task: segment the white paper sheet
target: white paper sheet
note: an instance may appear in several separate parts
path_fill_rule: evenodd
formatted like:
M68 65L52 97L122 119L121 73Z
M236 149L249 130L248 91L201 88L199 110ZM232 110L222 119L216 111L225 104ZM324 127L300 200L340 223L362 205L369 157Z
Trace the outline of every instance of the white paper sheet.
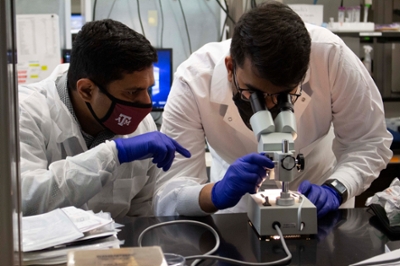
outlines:
M398 249L390 252L379 255L363 261L350 265L351 266L373 265L400 265L400 249Z
M22 251L25 252L43 249L72 241L84 236L64 212L60 209L57 209L44 214L25 217L22 218Z
M293 9L302 19L305 22L319 26L321 26L323 22L323 5L319 5L299 4L289 4L289 7Z
M104 215L96 215L91 212L86 211L70 206L72 207L67 207L62 209L62 210L82 233L90 231L104 226L111 223L113 221L111 218L107 219L101 218L104 217L108 217Z

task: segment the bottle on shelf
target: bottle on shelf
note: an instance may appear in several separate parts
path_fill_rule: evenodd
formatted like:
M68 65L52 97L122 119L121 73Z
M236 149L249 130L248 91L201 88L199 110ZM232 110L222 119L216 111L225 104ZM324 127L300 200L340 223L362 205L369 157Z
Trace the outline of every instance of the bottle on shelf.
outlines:
M363 63L365 66L368 72L372 75L371 62L371 56L372 46L368 45L364 45L363 48L364 48L364 52L365 54Z

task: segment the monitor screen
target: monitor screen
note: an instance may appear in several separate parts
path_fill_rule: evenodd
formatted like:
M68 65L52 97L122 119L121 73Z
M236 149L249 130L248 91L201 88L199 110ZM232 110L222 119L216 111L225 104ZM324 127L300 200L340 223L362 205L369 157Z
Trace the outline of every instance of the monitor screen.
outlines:
M163 111L165 105L169 94L172 83L172 49L167 49L158 48L157 51L158 58L158 62L154 64L154 75L155 83L153 87L149 90L149 94L151 95L153 107L153 111Z
M71 34L77 34L80 30L82 27L84 23L84 18L81 14L73 13L71 15L71 20L70 24L71 30Z

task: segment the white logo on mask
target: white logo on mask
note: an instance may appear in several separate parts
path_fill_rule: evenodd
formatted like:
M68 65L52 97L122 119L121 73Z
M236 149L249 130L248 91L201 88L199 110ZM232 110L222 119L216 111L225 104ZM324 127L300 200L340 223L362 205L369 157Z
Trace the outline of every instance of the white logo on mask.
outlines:
M118 125L120 126L129 125L131 121L131 117L123 114L120 114L118 118L114 119L117 121L118 121Z

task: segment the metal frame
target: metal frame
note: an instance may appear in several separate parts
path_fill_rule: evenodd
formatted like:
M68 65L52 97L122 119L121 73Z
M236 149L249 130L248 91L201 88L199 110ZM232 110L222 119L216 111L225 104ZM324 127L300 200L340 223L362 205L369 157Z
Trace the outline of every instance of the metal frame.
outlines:
M396 93L397 89L393 89L393 75L395 75L393 67L393 45L400 42L400 36L393 36L391 37L382 37L374 38L374 54L373 58L374 62L374 77L376 84L380 91L383 99L386 101L400 101L400 95ZM378 24L390 24L393 20L393 0L380 0L378 1L373 1L374 22Z
M21 250L20 245L21 241L20 224L21 220L20 211L19 156L18 115L17 85L16 70L15 13L15 5L14 0L0 1L0 97L0 199L0 265L21 265Z

